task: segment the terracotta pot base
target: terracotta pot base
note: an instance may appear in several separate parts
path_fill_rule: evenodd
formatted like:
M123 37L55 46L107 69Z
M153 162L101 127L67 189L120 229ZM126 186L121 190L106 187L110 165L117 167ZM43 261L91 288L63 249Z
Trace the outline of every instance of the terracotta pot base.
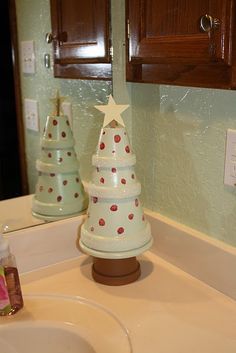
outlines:
M112 286L118 286L127 284L136 281L140 276L141 272L140 265L136 258L136 257L129 258L125 259L105 259L93 257L92 275L94 280L99 283Z

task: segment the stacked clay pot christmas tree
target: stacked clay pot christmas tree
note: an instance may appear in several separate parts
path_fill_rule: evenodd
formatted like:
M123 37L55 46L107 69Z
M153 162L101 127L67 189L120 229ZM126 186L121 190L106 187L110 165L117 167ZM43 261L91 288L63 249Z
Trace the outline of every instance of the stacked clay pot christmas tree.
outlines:
M79 167L77 157L74 148L74 140L67 116L60 115L60 98L57 96L57 106L56 113L47 117L46 125L41 143L41 153L40 157L36 162L36 168L38 171L38 178L35 195L33 199L32 214L38 218L50 221L80 214L86 208L88 203L80 177L79 172Z
M88 187L88 190L90 198L87 219L82 227L81 232L80 245L83 250L94 257L94 261L92 273L95 280L104 284L117 285L129 283L137 279L140 274L140 266L135 257L142 253L150 247L152 243L152 238L149 224L145 218L140 202L139 197L141 190L141 186L136 177L134 166L136 162L136 158L131 149L126 129L122 120L119 114L128 106L116 105L111 95L107 106L96 106L96 108L105 112L104 128L101 131L96 154L92 157L92 162L94 169L92 180Z

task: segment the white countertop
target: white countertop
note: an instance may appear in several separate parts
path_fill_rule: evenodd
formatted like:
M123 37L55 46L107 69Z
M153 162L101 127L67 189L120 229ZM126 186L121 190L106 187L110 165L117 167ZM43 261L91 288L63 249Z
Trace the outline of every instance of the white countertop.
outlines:
M6 233L26 228L31 227L45 223L46 222L33 216L31 211L33 194L23 196L0 201L0 224L2 224L4 233Z
M151 212L147 212L154 236L154 244L151 251L140 258L142 273L141 279L132 284L119 287L110 287L95 283L91 277L91 259L80 253L77 247L79 230L85 216L80 216L8 233L11 250L15 254L22 279L23 294L48 294L84 297L108 308L128 329L133 347L133 353L236 353L236 283L234 270L236 265L236 249L209 239L204 235L193 231ZM31 311L26 297L24 310ZM9 321L17 321L21 315L16 314ZM211 287L217 288L220 292Z
M78 258L70 260L22 275L22 284L23 294L59 294L85 297L103 305L114 313L128 329L133 347L133 353L236 353L236 306L235 301L168 263L151 252L147 252L140 260L142 272L141 278L136 282L125 286L115 287L105 286L94 282L91 277L91 259L83 255Z

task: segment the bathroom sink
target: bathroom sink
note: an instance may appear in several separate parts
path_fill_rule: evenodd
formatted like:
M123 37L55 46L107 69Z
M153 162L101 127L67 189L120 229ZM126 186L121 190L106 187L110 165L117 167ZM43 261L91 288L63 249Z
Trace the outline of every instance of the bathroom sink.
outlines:
M47 353L62 353L66 352L75 353L79 351L86 353L92 353L96 352L88 342L80 336L75 327L65 324L59 325L55 322L47 323L42 322L38 323L27 321L27 322L16 324L13 323L1 329L1 334L0 341L1 351L5 353Z
M126 329L113 313L109 311L104 307L80 297L56 296L36 295L38 296L25 296L25 307L14 316L1 318L0 335L0 342L1 352L8 353L79 353L131 353L132 349L129 336Z

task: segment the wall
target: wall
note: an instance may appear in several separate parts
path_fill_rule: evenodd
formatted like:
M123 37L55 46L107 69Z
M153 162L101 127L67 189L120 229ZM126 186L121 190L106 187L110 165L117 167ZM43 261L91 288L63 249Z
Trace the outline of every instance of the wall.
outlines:
M137 157L136 171L142 184L142 201L145 206L177 221L230 244L236 246L236 190L223 184L225 143L226 128L236 128L236 92L232 91L140 84L126 84L125 79L124 0L112 0L112 22L114 42L114 58L113 77L114 95L117 102L130 103L131 107L124 115L124 119L130 131L133 147ZM51 70L46 70L43 66L43 54L49 51L49 47L44 41L44 34L50 30L50 21L48 0L33 1L27 0L17 0L17 12L20 24L19 29L20 40L35 39L36 49L39 54L37 58L37 74L33 77L22 76L23 93L24 97L35 98L39 100L41 124L42 129L46 116L51 110L48 98L53 95L56 87L60 88L62 95L66 95L73 104L74 122L74 130L78 155L81 161L81 174L84 179L89 179L90 169L90 157L95 148L100 127L102 123L102 116L92 107L96 103L105 102L111 86L105 82L54 79ZM35 168L35 159L39 151L39 135L27 131L27 151L30 182L33 189L36 175Z
M230 91L168 86L148 85L134 85L132 87L133 145L138 157L137 171L143 186L143 201L145 206L184 224L231 244L236 246L236 189L223 185L224 171L225 138L227 128L236 128L236 92Z
M136 170L142 185L142 201L144 206L170 218L232 245L236 246L236 189L223 185L224 169L225 139L227 127L236 129L236 91L205 89L149 84L126 84L125 79L124 65L125 57L124 42L125 0L113 3L113 16L117 17L113 24L113 32L117 34L116 43L114 54L116 58L113 83L116 96L127 94L132 108L129 113L132 117L132 142L137 158Z
M51 46L45 42L45 34L51 30L49 0L16 0L17 13L18 35L19 42L27 40L34 40L36 53L36 75L21 74L22 94L23 98L36 99L39 103L40 127L40 133L30 131L26 129L26 151L30 192L34 192L37 179L37 172L35 166L35 161L39 157L40 149L40 138L45 125L46 118L53 110L53 106L49 99L55 96L56 89L59 89L61 95L67 97L67 101L72 103L73 117L73 131L76 142L75 148L80 162L80 173L83 179L89 179L91 171L91 156L95 149L103 119L103 115L93 107L96 104L103 104L107 101L107 97L111 91L111 83L103 81L70 80L60 79L53 78L53 69L45 69L43 57L45 53L51 53Z

